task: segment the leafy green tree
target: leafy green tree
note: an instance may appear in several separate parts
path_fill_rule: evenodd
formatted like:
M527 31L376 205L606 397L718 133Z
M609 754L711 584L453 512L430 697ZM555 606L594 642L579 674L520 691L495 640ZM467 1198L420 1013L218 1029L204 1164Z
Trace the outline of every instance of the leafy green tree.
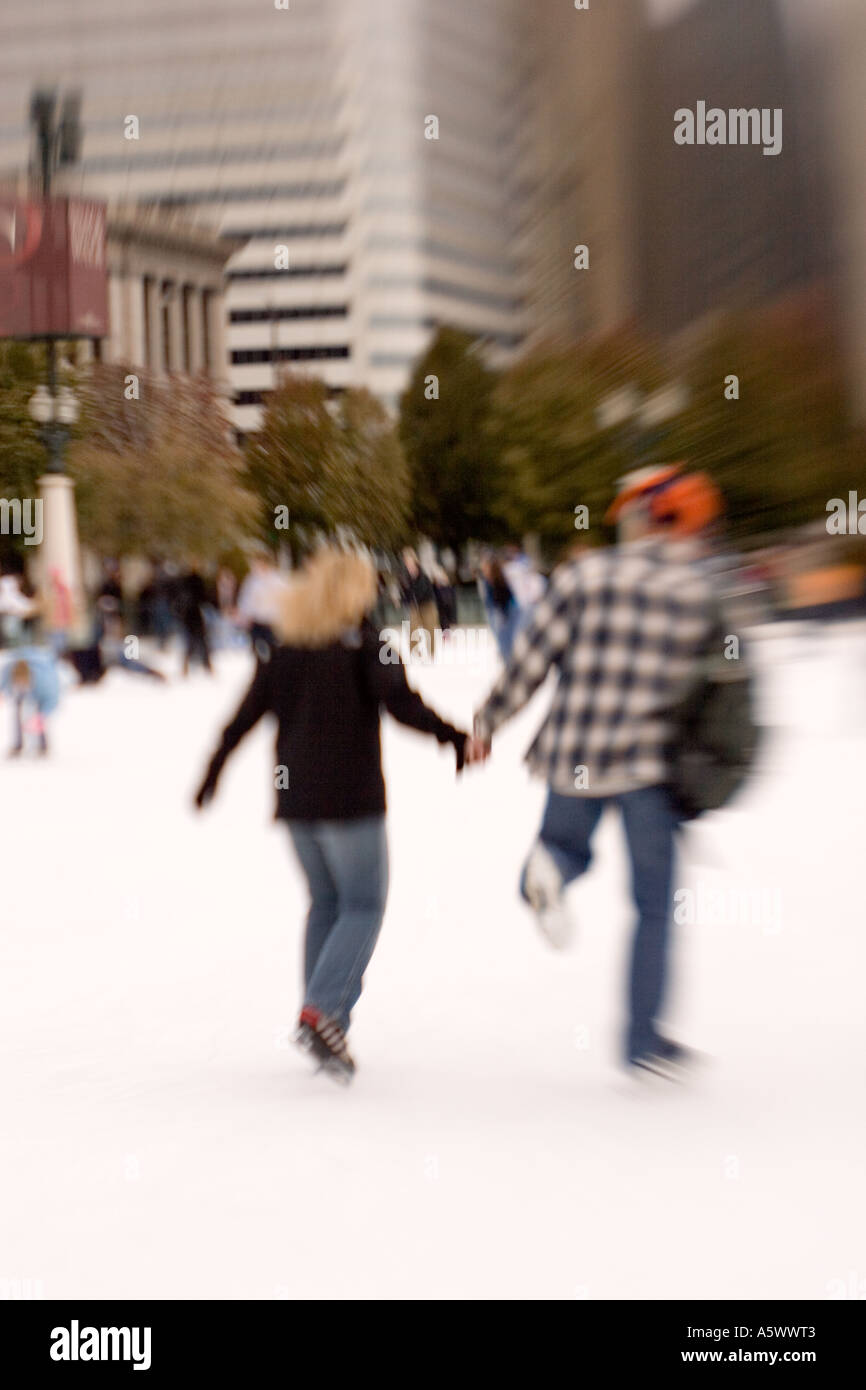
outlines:
M567 543L578 539L593 543L608 538L603 516L615 490L616 480L634 466L644 445L631 425L601 430L597 417L598 406L607 395L627 385L647 394L665 383L664 367L657 352L628 333L572 348L543 346L519 360L502 378L494 395L492 427L503 465L503 512L511 534L536 533L551 559ZM587 508L588 529L575 529L575 507Z
M708 323L682 366L690 388L690 406L672 432L670 443L674 454L709 472L725 496L728 524L735 535L756 534L802 524L824 515L827 500L857 486L857 470L845 402L843 369L830 315L819 294L800 294L746 314L729 313ZM729 394L738 389L738 399L726 399L724 382L735 375L738 384L728 383Z
M455 328L442 327L416 366L400 404L400 436L410 468L412 520L417 530L435 542L458 548L469 540L500 540L507 534L502 508L502 475L499 450L490 432L492 399L498 377L485 364L471 337Z
M494 429L505 469L504 510L512 532L537 531L550 553L565 541L586 536L573 530L573 507L584 504L589 509L590 539L608 537L602 518L620 475L639 464L678 462L708 472L723 492L728 527L735 537L793 527L824 515L827 500L857 486L858 447L847 422L841 365L831 319L819 294L796 295L746 314L727 314L706 322L669 353L629 332L567 349L539 349L525 357L503 376L494 398ZM676 380L687 388L687 407L675 418L647 432L636 420L601 430L596 410L606 396L626 385L645 397ZM726 379L736 375L739 399L725 399Z
M403 536L408 496L408 476L396 432L384 408L365 390L349 390L332 402L324 381L286 372L269 398L260 431L247 442L246 455L248 485L259 500L260 532L272 545L284 538L295 555L311 544L316 535L345 531L369 545L391 545ZM289 530L274 530L279 508L288 510Z
M247 483L259 502L258 522L261 534L272 546L283 537L293 544L304 531L330 530L334 488L333 465L337 450L337 434L325 383L317 378L284 373L270 395L259 431L248 439L245 451ZM288 508L291 529L284 537L274 529L278 508Z

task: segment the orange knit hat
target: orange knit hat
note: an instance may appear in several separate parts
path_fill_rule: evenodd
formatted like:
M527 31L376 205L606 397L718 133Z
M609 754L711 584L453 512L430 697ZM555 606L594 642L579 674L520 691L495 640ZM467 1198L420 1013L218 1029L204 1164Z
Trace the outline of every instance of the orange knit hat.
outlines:
M649 518L654 524L667 526L669 534L678 536L693 535L703 530L721 515L724 509L721 494L712 481L704 473L682 473L680 464L639 470L623 479L623 487L606 514L606 521L614 523L631 503L640 502L646 507Z

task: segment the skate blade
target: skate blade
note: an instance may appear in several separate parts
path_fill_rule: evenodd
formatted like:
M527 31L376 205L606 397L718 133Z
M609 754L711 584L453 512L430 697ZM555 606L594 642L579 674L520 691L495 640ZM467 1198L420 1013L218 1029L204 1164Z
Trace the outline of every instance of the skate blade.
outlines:
M662 1059L650 1058L629 1063L629 1071L639 1085L655 1088L660 1081L684 1086L694 1078L694 1069L689 1063L679 1064Z
M536 926L543 940L555 951L564 951L574 943L574 925L565 910L559 906L553 907L531 905Z
M314 1075L324 1074L336 1085L345 1088L351 1084L354 1074L337 1063L326 1061L318 1063Z

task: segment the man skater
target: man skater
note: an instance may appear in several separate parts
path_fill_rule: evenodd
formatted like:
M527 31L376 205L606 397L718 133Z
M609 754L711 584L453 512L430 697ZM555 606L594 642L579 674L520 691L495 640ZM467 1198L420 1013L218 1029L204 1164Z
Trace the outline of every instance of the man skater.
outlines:
M623 817L638 916L631 957L624 1053L627 1064L671 1075L690 1058L687 1050L661 1035L656 1027L667 978L668 931L675 833L680 817L668 786L670 746L675 733L674 707L699 679L717 619L709 580L695 565L697 536L722 510L716 489L703 475L684 475L676 468L650 468L627 476L607 518L619 522L619 546L587 553L557 570L525 629L517 637L510 660L475 719L475 735L487 745L498 728L525 705L553 667L557 674L552 706L526 756L532 772L546 779L549 790L540 833L523 870L520 888L551 944L562 947L571 936L564 903L564 887L589 868L592 835L607 805L617 806Z

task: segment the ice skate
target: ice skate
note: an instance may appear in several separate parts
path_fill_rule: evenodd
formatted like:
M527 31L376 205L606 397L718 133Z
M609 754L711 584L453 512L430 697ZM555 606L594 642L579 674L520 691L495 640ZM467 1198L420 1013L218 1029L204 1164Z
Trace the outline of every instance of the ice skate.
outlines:
M559 951L571 945L574 935L574 924L566 908L564 896L565 885L555 861L542 842L538 840L527 861L524 877L524 894L533 912L540 931L551 946Z
M305 1006L301 1014L295 1040L297 1045L317 1063L317 1071L323 1071L340 1084L349 1084L357 1068L347 1048L345 1032L337 1022L312 1006Z
M629 1065L634 1071L651 1073L670 1081L683 1082L693 1075L695 1067L700 1062L700 1055L692 1050L663 1037L659 1037L651 1050L631 1058Z

